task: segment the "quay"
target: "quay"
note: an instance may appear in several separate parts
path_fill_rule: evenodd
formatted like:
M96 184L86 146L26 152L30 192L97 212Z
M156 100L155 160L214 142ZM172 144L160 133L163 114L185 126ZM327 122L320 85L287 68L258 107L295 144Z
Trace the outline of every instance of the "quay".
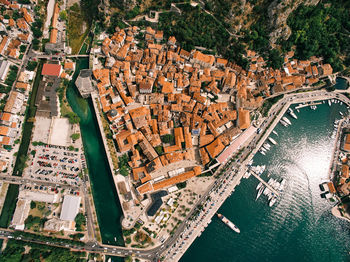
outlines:
M271 191L276 195L278 196L279 194L279 192L266 182L258 175L255 173L256 172L250 169L249 172L263 184Z
M312 103L309 103L296 106L295 109L298 109L303 108L309 106L314 106L322 104L321 102L316 102Z
M227 198L231 195L234 190L235 186L239 185L240 181L243 177L246 170L247 170L246 166L251 160L279 122L289 108L293 104L314 102L319 104L321 100L338 99L350 107L350 101L346 96L341 93L333 93L318 90L310 92L289 94L285 94L283 98L274 105L272 107L269 112L268 118L265 118L260 126L263 129L261 133L251 140L239 159L228 165L226 173L221 176L220 180L215 182L202 197L198 203L206 204L205 207L209 206L212 208L206 213L198 216L196 220L187 222L188 224L179 228L180 232L167 240L164 244L171 246L168 251L166 254L166 248L163 249L163 255L165 255L165 261L179 261L182 256L206 226ZM226 186L221 191L221 195L212 191L216 186L221 184ZM185 239L185 235L182 230L185 230L185 226L189 227L192 233ZM224 179L229 179L231 175L232 182L224 184ZM212 200L205 203L206 197L204 196L210 196ZM221 169L220 167L217 171L218 173ZM194 212L190 212L190 216ZM225 163L229 162L228 159Z

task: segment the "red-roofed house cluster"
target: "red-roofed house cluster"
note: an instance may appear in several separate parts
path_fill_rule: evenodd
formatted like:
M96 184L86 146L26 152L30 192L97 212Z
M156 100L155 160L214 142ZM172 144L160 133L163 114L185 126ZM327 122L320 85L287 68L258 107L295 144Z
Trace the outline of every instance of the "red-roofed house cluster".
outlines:
M0 55L14 59L18 59L20 56L20 46L29 44L32 40L32 35L30 27L33 22L33 13L31 9L25 5L21 5L14 1L4 1L0 1L0 5L5 8L5 11L0 14L0 25L1 31L5 31L6 34L0 36ZM19 13L21 17L13 16L14 12Z
M140 195L169 187L198 175L211 160L216 158L230 143L232 138L251 125L250 112L260 107L263 102L263 96L267 97L273 93L293 90L316 82L321 78L333 74L330 65L321 65L317 59L313 58L309 61L299 61L293 58L293 53L287 53L283 70L274 70L266 68L264 60L252 51L247 50L247 56L251 62L250 69L247 71L225 59L206 54L195 50L187 51L178 46L174 36L164 41L162 32L154 30L150 27L141 32L136 26L125 29L116 28L115 34L103 38L102 46L93 50L95 57L93 69L93 76L96 81L100 103L103 111L107 116L119 154L129 153L129 163L135 186ZM191 160L197 164L187 171L173 176L169 175L163 176L160 181L153 175L161 170L167 170L167 166L184 160ZM139 48L139 33L144 33L144 48ZM171 137L171 142L167 141L166 137ZM106 58L98 60L98 56ZM99 61L104 61L102 65Z

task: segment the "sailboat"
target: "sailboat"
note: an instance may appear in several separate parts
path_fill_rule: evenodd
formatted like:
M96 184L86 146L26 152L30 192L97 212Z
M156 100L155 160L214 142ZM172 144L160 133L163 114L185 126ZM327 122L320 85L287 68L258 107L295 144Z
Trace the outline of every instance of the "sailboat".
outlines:
M257 194L256 200L260 197L264 190L264 189L263 185L259 190Z

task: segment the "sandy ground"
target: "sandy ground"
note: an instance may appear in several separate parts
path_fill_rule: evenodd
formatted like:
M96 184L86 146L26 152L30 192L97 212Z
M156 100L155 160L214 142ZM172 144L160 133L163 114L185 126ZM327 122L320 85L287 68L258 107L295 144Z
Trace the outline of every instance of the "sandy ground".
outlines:
M68 8L74 4L74 3L78 3L78 5L80 1L78 0L67 0L67 6Z
M9 184L7 183L0 182L0 213L1 213L6 196L7 192L7 191Z
M50 138L49 139L49 144L65 146L69 146L70 144L70 137L69 137L71 126L68 119L66 118L55 118L52 125Z
M51 20L53 13L55 2L55 0L49 0L47 7L47 15L46 20L44 25L43 38L49 38L49 29L51 22Z
M39 141L45 143L47 143L49 138L50 128L51 124L51 120L50 118L42 117L36 117L35 126L33 134L33 138L32 141Z

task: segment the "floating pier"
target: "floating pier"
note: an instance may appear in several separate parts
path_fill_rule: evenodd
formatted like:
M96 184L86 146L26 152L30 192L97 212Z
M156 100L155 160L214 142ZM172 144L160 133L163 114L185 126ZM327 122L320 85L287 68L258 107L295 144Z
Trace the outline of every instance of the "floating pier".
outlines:
M279 196L279 192L270 185L265 181L251 169L249 169L249 172L260 181L261 181L263 185L264 185L272 192L277 196Z
M322 104L322 102L314 102L312 103L308 103L296 106L295 109L298 109L309 106L314 106Z

